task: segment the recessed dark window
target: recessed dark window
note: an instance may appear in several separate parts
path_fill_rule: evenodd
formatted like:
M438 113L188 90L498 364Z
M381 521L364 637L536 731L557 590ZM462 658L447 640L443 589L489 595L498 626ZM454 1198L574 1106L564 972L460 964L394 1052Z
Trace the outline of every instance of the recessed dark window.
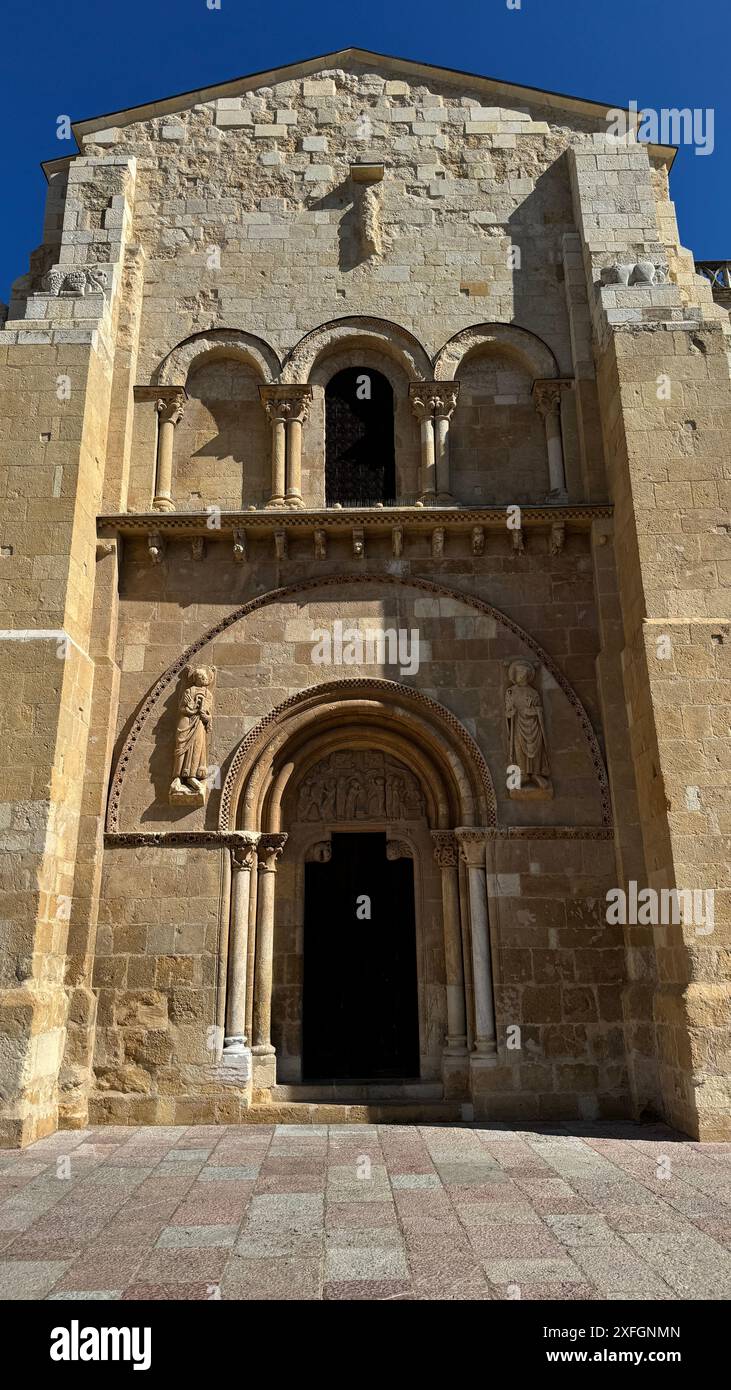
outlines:
M387 378L377 370L356 367L340 370L326 386L326 505L368 505L395 500L394 417L393 391Z

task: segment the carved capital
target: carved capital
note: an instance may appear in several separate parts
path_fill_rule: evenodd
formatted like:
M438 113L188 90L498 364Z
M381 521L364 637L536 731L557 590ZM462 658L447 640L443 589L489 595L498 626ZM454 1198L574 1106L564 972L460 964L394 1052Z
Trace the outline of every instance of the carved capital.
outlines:
M485 868L485 850L486 836L484 828L469 828L457 828L454 833L459 845L460 859L470 868Z
M162 391L156 402L156 408L159 418L160 424L169 423L177 425L183 417L184 409L187 398L186 392L182 389L172 389Z
M274 873L279 859L282 853L288 837L286 833L267 833L260 836L257 845L257 852L259 863L259 872Z
M434 418L450 419L456 407L460 388L460 382L412 382L409 386L409 396L413 411L419 420Z
M459 846L455 834L451 831L432 831L432 837L435 861L440 868L447 868L456 867L458 863Z
M231 859L232 871L235 873L244 871L249 873L257 863L257 846L260 837L255 833L243 835L239 842L231 848Z
M260 400L270 420L274 423L294 420L305 423L308 418L313 396L313 388L307 384L286 384L276 383L259 386Z
M532 394L536 410L540 417L545 420L549 415L558 415L560 408L560 383L555 380L537 380L533 382Z

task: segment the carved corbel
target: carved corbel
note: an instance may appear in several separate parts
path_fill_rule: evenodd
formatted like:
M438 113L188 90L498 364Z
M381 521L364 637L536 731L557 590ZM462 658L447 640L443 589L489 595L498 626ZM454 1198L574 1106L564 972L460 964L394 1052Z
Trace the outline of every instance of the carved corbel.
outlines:
M555 522L551 525L549 544L549 552L551 556L557 556L564 550L566 529L564 522Z
M245 529L235 529L233 535L233 556L235 561L240 562L244 562L247 558L247 538Z
M510 533L513 552L517 554L523 554L525 551L525 546L524 533L522 528L511 528Z
M287 531L283 529L278 529L274 531L275 556L277 560L282 561L288 559L288 540Z
M205 539L201 537L193 537L191 540L191 555L193 560L199 562L203 560L206 552Z
M312 843L306 850L304 858L306 863L326 863L331 861L332 855L332 846L331 842L327 840Z
M441 527L433 529L431 540L432 558L439 559L444 556L445 540L445 529Z
M485 532L482 526L477 526L472 528L471 539L471 548L473 556L478 557L483 555L485 550Z
M404 528L401 526L395 526L392 530L392 553L395 558L399 558L403 555L404 539Z
M322 529L316 529L314 533L314 555L316 560L325 560L327 556L327 539L326 532Z
M353 554L356 559L360 559L364 558L365 552L365 537L363 528L353 528L352 535Z
M147 546L150 559L153 564L158 565L163 562L166 548L166 543L162 535L158 532L149 532L147 539Z
M387 840L386 851L386 860L393 861L406 858L413 859L413 849L405 840Z

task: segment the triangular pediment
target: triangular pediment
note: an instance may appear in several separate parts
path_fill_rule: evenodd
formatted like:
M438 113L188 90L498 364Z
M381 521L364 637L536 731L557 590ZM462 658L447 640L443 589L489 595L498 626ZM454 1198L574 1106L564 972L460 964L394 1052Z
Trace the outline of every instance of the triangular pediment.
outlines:
M599 130L605 123L608 111L620 109L613 103L591 100L400 57L376 53L354 46L267 70L238 77L119 111L108 113L74 122L72 128L79 145L96 132L186 111L197 105L238 97L246 93L300 79L312 79L345 70L360 73L369 70L391 80L401 80L435 88L446 85L476 96L489 105L555 112L564 122L580 121L584 129L589 125ZM650 149L660 151L666 148L658 146Z

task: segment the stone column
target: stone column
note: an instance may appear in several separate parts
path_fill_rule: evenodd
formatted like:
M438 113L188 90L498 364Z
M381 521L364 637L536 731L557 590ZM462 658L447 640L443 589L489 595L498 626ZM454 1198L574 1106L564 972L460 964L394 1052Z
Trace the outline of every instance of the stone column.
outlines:
M231 851L231 903L226 1014L226 1033L224 1039L224 1057L240 1057L249 1053L246 1043L246 1010L247 966L251 872L257 861L256 849L258 836L247 833Z
M561 426L561 396L562 382L558 380L536 380L533 384L533 396L536 410L544 422L548 457L550 493L551 500L562 501L567 500L567 496Z
M182 418L185 402L187 398L183 388L162 388L161 393L156 403L156 409L159 416L155 485L155 492L152 509L167 512L175 509L172 492L173 455L175 427Z
M301 478L302 426L307 419L312 398L312 388L307 385L295 385L276 383L259 387L260 398L272 424L272 494L268 503L268 507L302 506Z
M409 391L413 412L420 421L422 446L420 488L423 499L451 501L448 442L449 422L456 406L460 388L458 382L417 382L410 384Z
M432 833L435 860L441 869L447 1008L447 1028L446 1055L455 1056L466 1054L467 1048L465 995L459 899L458 843L452 832L437 831Z
M485 870L485 832L478 828L462 828L455 831L460 847L460 853L468 873L472 952L475 1023L474 1053L481 1057L496 1057L496 1038Z
M449 425L456 406L460 388L457 382L447 384L437 383L434 396L436 447L436 489L439 500L452 501L449 454Z
M431 398L430 383L410 383L409 391L412 409L420 424L421 440L421 460L419 484L419 491L422 499L434 499L436 492L436 463L433 406Z
M287 839L287 834L261 834L257 843L258 865L257 921L253 1014L253 1054L257 1059L255 1081L260 1085L273 1085L275 1080L274 1049L271 1043L271 1007L273 972L275 882L276 866Z
M301 484L302 426L308 420L312 396L312 388L306 385L291 387L290 410L287 423L286 497L287 505L299 507L303 506Z

